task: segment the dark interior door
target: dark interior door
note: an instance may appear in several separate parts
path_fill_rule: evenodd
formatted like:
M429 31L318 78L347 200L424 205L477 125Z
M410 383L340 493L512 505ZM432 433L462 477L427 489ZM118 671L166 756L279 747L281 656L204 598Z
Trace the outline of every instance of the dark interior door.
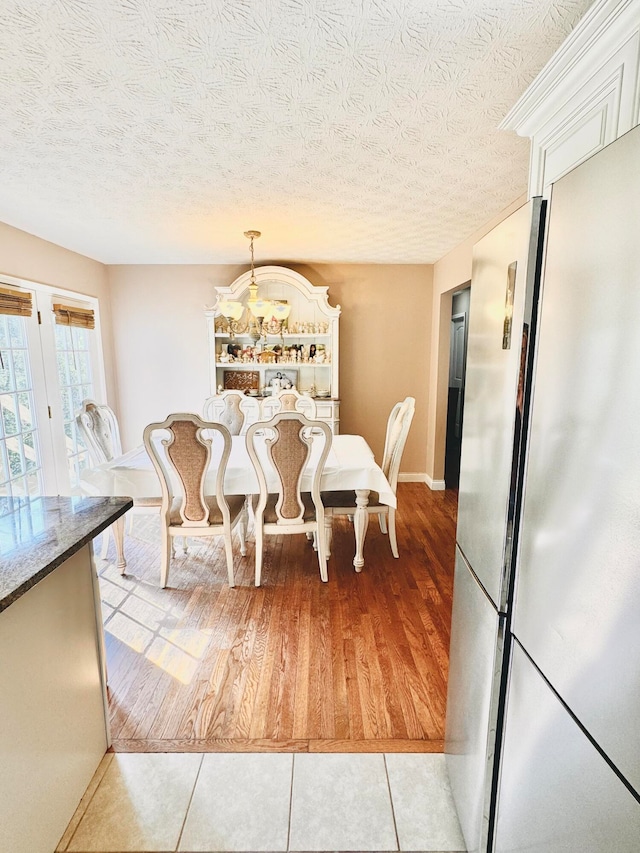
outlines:
M457 488L459 483L464 394L464 387L467 341L467 326L470 288L453 295L453 311L451 319L450 344L449 379L445 460L445 484L447 488Z

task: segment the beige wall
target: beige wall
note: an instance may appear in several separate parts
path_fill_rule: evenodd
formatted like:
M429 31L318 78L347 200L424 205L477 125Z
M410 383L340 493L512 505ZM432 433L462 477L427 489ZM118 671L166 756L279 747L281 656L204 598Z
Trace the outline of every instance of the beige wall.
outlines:
M340 332L340 431L364 435L379 461L382 455L388 414L395 403L409 395L416 397L416 411L401 464L401 472L424 475L427 411L429 352L432 300L432 265L362 265L356 264L290 265L313 283L328 285L331 305L341 305Z
M449 339L452 293L471 280L473 246L483 236L526 202L526 195L523 195L435 264L433 270L433 300L428 382L426 458L427 483L436 487L444 487L444 462L448 392Z
M143 430L147 423L165 418L170 412L187 411L201 412L204 400L209 393L209 377L207 331L204 309L215 302L215 286L230 284L245 268L239 266L163 265L115 265L109 267L108 274L114 317L114 339L119 392L118 405L122 443L125 450L141 444Z
M105 265L8 225L0 222L0 273L9 276L97 297L100 305L100 323L105 363L105 374L108 400L117 400L117 390L114 366L111 309L107 279L107 269Z
M364 434L379 459L382 453L387 416L394 403L410 394L417 398L416 413L403 459L402 472L424 473L427 409L429 342L432 302L432 267L415 265L300 265L285 263L316 285L328 285L330 305L342 305L340 325L340 371L341 431ZM111 266L108 271L114 315L117 319L114 334L119 390L118 406L124 447L140 444L143 427L152 420L163 419L172 410L200 411L209 390L208 350L204 307L215 302L215 285L228 285L247 267L214 265L216 266Z

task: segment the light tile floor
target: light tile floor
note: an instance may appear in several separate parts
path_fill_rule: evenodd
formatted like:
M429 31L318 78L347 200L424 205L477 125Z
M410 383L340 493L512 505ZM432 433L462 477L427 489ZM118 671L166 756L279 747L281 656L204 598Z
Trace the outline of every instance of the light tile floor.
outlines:
M442 754L244 754L236 753L106 754L56 851L75 853L208 853L215 851L273 851L419 851L423 853L447 853L465 850Z

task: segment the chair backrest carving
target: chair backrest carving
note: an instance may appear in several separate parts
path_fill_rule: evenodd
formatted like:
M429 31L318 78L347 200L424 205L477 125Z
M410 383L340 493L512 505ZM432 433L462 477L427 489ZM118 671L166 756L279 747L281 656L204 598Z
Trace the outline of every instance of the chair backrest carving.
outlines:
M203 408L203 416L205 420L218 422L226 426L231 435L245 435L248 426L260 418L260 407L258 401L246 395L242 391L227 390L206 399Z
M256 512L260 513L266 504L268 489L264 468L256 447L254 436L260 433L265 443L268 458L276 474L278 483L277 489L278 497L275 507L277 524L303 524L305 507L301 494L301 481L312 452L316 455L316 451L313 447L315 441L322 442L313 471L310 493L318 514L322 513L322 505L320 497L320 480L331 445L332 433L326 422L309 419L303 413L287 411L278 413L269 420L252 425L247 432L247 447L258 478L260 493Z
M394 492L396 492L400 465L409 430L415 411L415 397L406 397L404 401L396 403L392 409L388 419L382 465L382 469Z
M210 525L210 508L206 500L205 482L214 450L217 455L215 497L225 522L229 523L229 509L223 490L225 472L231 448L231 435L225 426L217 422L204 420L192 413L176 413L168 416L165 421L149 424L144 430L143 441L160 480L162 492L162 512L166 513L170 511L175 496L179 498L179 513L184 527L205 527ZM215 441L203 431L219 434L220 440ZM159 440L160 430L169 436Z
M119 430L117 419L111 408L105 404L99 404L90 399L85 399L76 417L76 423L88 449L92 462L96 465L111 461L122 453Z
M264 419L269 418L278 412L285 411L296 411L305 414L308 418L315 419L317 416L317 409L315 400L309 396L301 394L294 387L289 389L282 389L276 394L266 398L262 402L261 414Z

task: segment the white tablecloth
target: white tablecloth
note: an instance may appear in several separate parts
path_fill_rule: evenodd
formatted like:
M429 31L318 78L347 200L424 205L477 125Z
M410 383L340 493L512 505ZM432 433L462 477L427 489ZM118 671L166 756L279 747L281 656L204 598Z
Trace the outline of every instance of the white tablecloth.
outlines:
M396 499L387 480L363 437L356 435L338 435L332 437L332 445L326 462L321 484L321 491L366 489L378 492L383 503L396 508ZM101 496L129 496L134 498L159 497L161 493L159 480L145 449L141 446L109 462L81 472L81 487L86 494ZM245 437L234 436L225 478L225 494L255 494L258 490L257 478L246 449ZM206 487L212 491L215 487L215 469L208 471ZM302 490L310 488L310 475L303 475ZM314 440L311 460L319 450L318 440ZM275 479L268 478L269 487L275 489Z

